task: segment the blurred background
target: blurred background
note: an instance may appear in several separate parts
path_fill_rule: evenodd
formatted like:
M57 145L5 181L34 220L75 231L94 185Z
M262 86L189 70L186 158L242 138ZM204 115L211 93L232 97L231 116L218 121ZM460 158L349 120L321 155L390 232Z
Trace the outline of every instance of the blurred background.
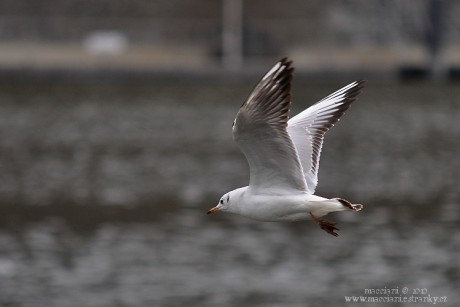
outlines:
M460 2L449 0L398 0L298 1L246 0L152 1L0 0L0 306L348 306L345 296L366 297L365 289L400 288L396 297L447 297L446 307L458 305L460 233L460 100L459 73L460 59ZM339 238L334 238L309 221L294 223L260 223L229 215L204 215L228 191L248 184L248 166L231 136L231 124L238 109L258 80L278 59L288 55L295 63L292 114L297 113L355 79L369 80L358 101L327 136L323 151L317 194L327 197L341 197L366 206L359 214L345 212L330 216L341 228ZM381 303L382 306L411 306L415 304Z

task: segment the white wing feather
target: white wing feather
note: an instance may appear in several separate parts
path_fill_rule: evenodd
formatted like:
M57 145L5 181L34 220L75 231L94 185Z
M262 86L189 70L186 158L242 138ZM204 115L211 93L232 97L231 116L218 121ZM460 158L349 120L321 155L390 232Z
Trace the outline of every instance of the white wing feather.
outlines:
M290 98L290 85L292 78L292 71L291 62L286 59L282 59L262 78L240 109L234 122L233 131L233 137L246 157L250 168L250 178L249 187L253 189L269 189L270 193L285 192L290 189L306 191L306 185L300 161L293 143L286 129L289 116Z
M289 120L287 130L296 148L302 167L304 174L308 193L313 194L317 185L320 156L325 133L336 123L356 98L366 81L361 80L352 83L342 88L318 102Z

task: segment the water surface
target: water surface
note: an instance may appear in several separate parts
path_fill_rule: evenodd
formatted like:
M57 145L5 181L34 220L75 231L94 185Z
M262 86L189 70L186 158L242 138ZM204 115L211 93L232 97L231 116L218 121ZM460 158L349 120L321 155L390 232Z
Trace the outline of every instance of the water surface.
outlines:
M247 164L231 137L231 124L238 108L254 82L194 81L177 80L137 84L90 84L52 83L2 85L0 92L0 305L5 306L302 306L346 305L344 296L363 296L366 288L424 289L432 296L447 297L450 307L458 302L460 234L459 181L460 157L460 88L455 84L368 85L360 98L327 136L322 156L318 194L327 197L342 197L365 205L365 210L357 214L344 212L329 216L339 223L340 237L334 238L309 221L290 224L255 222L229 215L206 216L205 212L228 190L247 184L248 176ZM311 84L310 80L297 78L294 85L294 114L345 84ZM382 306L402 306L383 302Z

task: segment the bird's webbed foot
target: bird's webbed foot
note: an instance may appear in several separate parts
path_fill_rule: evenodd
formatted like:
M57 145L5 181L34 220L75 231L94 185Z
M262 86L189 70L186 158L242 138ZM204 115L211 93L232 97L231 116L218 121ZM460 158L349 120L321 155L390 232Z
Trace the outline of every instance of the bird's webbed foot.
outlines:
M336 226L335 227L336 223L337 222L325 220L319 219L319 218L315 216L310 212L310 215L312 218L321 228L322 229L332 235L337 237L338 235L339 234L334 231L339 230Z

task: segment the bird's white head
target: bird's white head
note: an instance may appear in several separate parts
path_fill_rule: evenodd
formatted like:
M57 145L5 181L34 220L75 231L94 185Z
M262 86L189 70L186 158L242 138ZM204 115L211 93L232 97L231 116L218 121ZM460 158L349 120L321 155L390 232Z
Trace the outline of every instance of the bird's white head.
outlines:
M207 213L208 214L215 213L219 211L225 212L226 211L230 211L231 199L231 192L228 192L221 197L218 204L214 207L210 209Z

